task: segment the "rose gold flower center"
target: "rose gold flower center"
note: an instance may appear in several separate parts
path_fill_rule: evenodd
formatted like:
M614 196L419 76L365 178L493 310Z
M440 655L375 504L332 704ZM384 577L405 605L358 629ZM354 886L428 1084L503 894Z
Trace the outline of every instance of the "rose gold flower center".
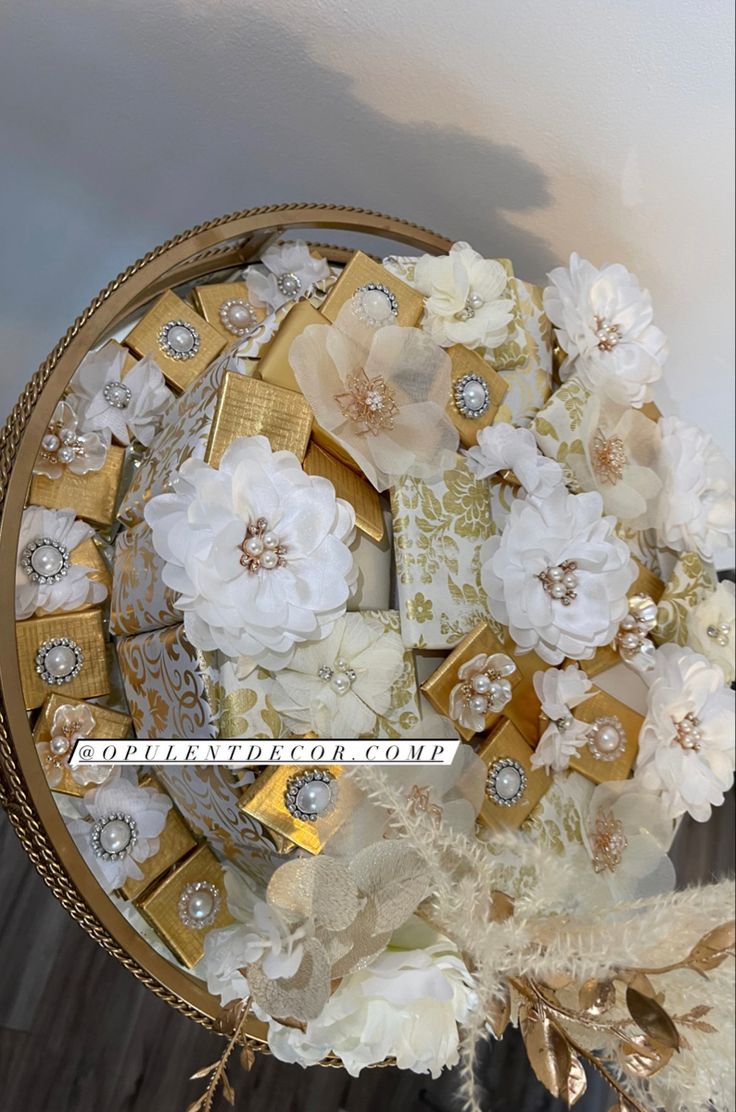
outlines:
M399 410L392 390L382 377L368 378L363 369L346 379L347 391L334 396L344 416L361 426L361 433L377 436L383 428L392 429Z
M598 348L603 351L610 352L616 347L621 338L621 326L615 323L609 323L602 317L596 315L595 322L595 332L598 343Z
M592 863L595 872L600 873L604 871L615 872L622 860L623 854L628 845L628 841L625 835L622 821L615 818L611 810L598 812L592 833L591 840L593 851Z
M700 752L701 747L702 736L700 728L701 722L691 711L678 721L673 719L675 730L674 742L686 751Z
M617 436L606 438L602 430L598 429L595 434L592 446L592 463L597 476L603 483L614 484L622 478L624 469L628 462L623 440Z

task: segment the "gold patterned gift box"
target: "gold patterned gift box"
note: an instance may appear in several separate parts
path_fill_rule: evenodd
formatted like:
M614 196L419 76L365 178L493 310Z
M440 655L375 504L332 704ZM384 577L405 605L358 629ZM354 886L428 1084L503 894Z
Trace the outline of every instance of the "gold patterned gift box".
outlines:
M150 356L155 359L170 386L180 391L191 385L223 350L227 342L225 336L171 291L167 291L144 315L125 338L124 343L138 357Z
M110 632L116 636L126 636L180 623L182 614L174 605L175 593L164 584L162 576L164 563L153 548L151 529L145 521L131 528L121 531L116 539L110 615Z
M85 699L107 694L109 690L101 610L92 609L73 613L28 619L15 624L23 695L26 708L33 709L42 705L48 695L54 692L61 692L73 699Z
M88 736L91 738L117 740L129 737L132 723L130 716L100 705L86 702L54 692L47 697L41 709L33 731L33 740L36 745L47 743L51 740L53 723L57 712L61 707L87 708L94 716L94 725ZM63 763L58 766L61 772L61 779L58 784L53 785L53 790L67 795L81 796L94 785L78 783L72 776L67 764Z
M243 793L239 803L240 812L260 823L272 836L276 845L285 851L289 842L312 854L320 853L333 838L339 838L340 830L349 820L361 800L360 794L343 772L342 766L332 765L311 769L300 766L281 765L265 769ZM320 813L315 808L321 805L321 798L315 793L319 790L330 803ZM311 801L301 803L301 796L311 792ZM299 804L311 810L302 811Z
M41 506L54 510L74 508L75 515L104 530L113 524L115 515L117 499L125 461L125 449L116 445L110 445L102 468L80 475L72 474L67 468L59 479L51 479L46 475L34 474L30 487L28 499L29 504Z

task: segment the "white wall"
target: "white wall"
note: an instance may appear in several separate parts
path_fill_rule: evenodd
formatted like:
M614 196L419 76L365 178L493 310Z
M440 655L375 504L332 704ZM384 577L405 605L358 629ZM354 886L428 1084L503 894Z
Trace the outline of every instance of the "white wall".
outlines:
M0 411L7 412L23 384L79 310L112 275L157 242L203 219L247 205L286 200L337 200L405 216L514 261L518 273L537 280L573 248L595 260L625 261L654 294L658 322L670 336L671 355L659 404L707 427L733 456L732 207L732 14L730 0L403 0L4 0L0 10L0 105L2 152L0 323Z

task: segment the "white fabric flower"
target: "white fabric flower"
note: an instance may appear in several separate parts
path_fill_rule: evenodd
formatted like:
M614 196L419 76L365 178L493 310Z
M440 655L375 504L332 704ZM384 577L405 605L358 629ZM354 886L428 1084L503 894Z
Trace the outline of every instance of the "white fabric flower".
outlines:
M422 330L391 325L376 329L358 318L349 301L340 311L334 325L309 325L294 341L288 355L298 383L313 410L318 423L341 444L378 490L384 490L399 478L407 475L428 479L455 465L459 434L445 412L451 389L449 356Z
M660 433L657 425L635 409L619 405L600 395L592 395L586 406L579 434L585 455L572 452L567 457L567 462L581 489L588 491L598 491L602 498L605 511L639 531L655 524L657 501L663 485L658 473L660 462Z
M512 687L507 677L516 671L516 664L504 653L485 654L481 652L461 665L458 671L458 682L451 690L448 703L450 718L464 728L476 733L485 729L488 715L500 713L512 698Z
M307 1023L305 1031L271 1022L268 1043L274 1055L284 1061L313 1066L333 1050L351 1076L357 1076L363 1068L394 1056L398 1068L438 1076L443 1069L458 1062L459 1036L458 1027L466 1022L477 1003L472 979L455 946L421 924L411 922L392 941L392 946L363 969L344 977L317 1019ZM408 948L392 948L403 942Z
M78 740L90 736L96 725L93 707L86 704L65 704L57 708L50 728L51 740L35 745L50 788L55 788L63 781L65 770L78 785L100 784L119 774L119 767L111 764L94 764L80 763L73 767L69 766L69 758Z
M532 498L514 500L502 534L488 539L481 548L481 583L487 594L490 612L496 620L509 627L512 638L522 651L534 650L549 664L559 664L567 657L576 660L592 658L597 648L611 643L628 608L627 592L637 573L626 544L615 535L615 519L601 516L601 498L594 492L571 496L562 488L542 501Z
M672 891L675 886L675 869L667 854L674 831L673 822L658 798L647 791L643 791L637 781L608 781L597 786L591 797L587 813L581 824L582 839L596 873L605 879L615 903L645 899Z
M734 544L734 517L736 510L734 490L734 468L715 445L711 437L696 426L690 425L675 417L667 417L659 420L662 445L662 466L663 490L659 501L657 527L661 540L680 552L697 551L706 561L711 561L716 550Z
M165 826L167 814L173 804L165 794L152 788L140 787L122 776L85 794L80 801L80 806L88 817L70 821L69 829L85 861L104 890L109 893L120 887L128 878L139 880L144 876L139 865L158 851L159 837Z
M244 274L250 297L255 304L268 306L272 312L290 301L297 300L307 295L315 284L329 277L330 271L327 260L313 256L308 245L303 240L270 246L262 255L261 262L267 271L266 275L254 267L247 268Z
M240 971L249 964L262 960L263 970L270 978L290 978L297 972L302 961L304 932L299 928L292 932L274 908L262 900L257 900L252 909L250 922L241 922L229 927L209 932L204 943L204 956L197 972L206 980L208 990L219 996L223 1005L235 999L246 999L250 993L247 980Z
M703 655L713 664L721 668L726 683L731 684L736 676L735 656L736 636L736 597L734 585L731 581L723 581L688 614L688 644L695 651Z
M146 356L124 375L123 370L128 354L122 349L104 348L88 354L80 365L71 382L71 399L76 403L84 431L95 431L108 438L112 435L120 444L128 445L132 436L145 446L150 445L174 396L166 384L162 372L152 357Z
M404 646L399 635L384 628L378 621L360 613L350 613L336 623L330 634L321 641L297 646L288 666L275 676L269 696L272 707L301 732L312 731L322 738L369 737L376 727L378 716L385 716L391 707L393 685L400 677L404 667Z
M570 665L564 669L551 669L535 672L533 679L534 688L541 705L541 711L550 721L543 733L531 758L532 768L545 768L549 771L562 771L584 743L590 730L590 724L575 719L571 712L577 706L591 696L592 683L585 673L576 665Z
M567 355L559 373L563 381L575 373L593 389L600 389L615 401L640 407L650 398L649 386L660 378L667 352L665 335L654 324L650 292L641 289L636 278L620 264L606 265L600 271L588 261L572 253L568 268L556 268L548 275L551 285L544 292L544 310L556 329L558 341Z
M564 474L559 463L546 457L539 452L533 433L528 428L516 428L506 421L478 430L477 445L464 452L468 460L468 469L479 479L488 478L503 471L510 470L527 493L543 499L564 483Z
M20 620L30 617L35 611L53 612L75 610L102 602L108 593L105 585L91 578L94 569L71 563L70 558L75 548L95 533L91 526L76 519L73 510L52 510L37 506L29 506L24 510L21 522L15 574L15 596L16 618Z
M669 642L655 652L654 669L645 676L649 685L647 715L640 733L635 777L644 789L660 793L670 818L676 818L687 812L697 821L708 821L712 806L719 806L733 781L736 742L734 736L734 693L724 685L723 673L702 655Z
M101 469L107 456L107 442L97 432L81 432L79 415L69 400L58 402L46 432L41 441L41 445L33 469L34 473L43 475L53 480L59 479L68 470L71 474L80 475Z
M197 649L218 649L230 657L245 656L274 671L288 664L297 644L326 637L343 614L357 572L349 546L354 537L355 515L350 504L336 497L333 485L325 478L306 475L293 452L273 452L265 436L238 438L226 451L217 471L198 459L185 460L172 482L173 492L154 497L146 504L145 517L153 532L153 545L164 562L163 580L177 595L176 605L183 611L186 636Z
M453 244L447 256L425 255L416 260L413 285L425 296L425 315L421 325L440 346L447 347L462 343L464 347L494 349L506 340L513 309L513 302L504 295L508 279L505 269L498 261L485 259L465 242Z

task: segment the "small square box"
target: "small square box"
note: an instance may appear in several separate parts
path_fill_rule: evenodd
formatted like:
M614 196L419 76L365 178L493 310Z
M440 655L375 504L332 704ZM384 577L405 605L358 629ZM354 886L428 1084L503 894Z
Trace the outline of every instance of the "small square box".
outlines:
M138 865L144 876L140 879L128 878L121 887L122 894L129 900L136 900L156 881L174 865L180 861L196 847L196 840L175 807L172 807L167 814L165 826L159 837L159 848L157 852ZM162 791L156 780L151 775L140 782L140 786Z
M192 298L196 307L210 324L231 344L243 336L255 325L261 322L267 315L266 307L254 305L250 299L248 288L246 282L229 282L198 286L192 291ZM247 314L253 320L253 325L248 323Z
M59 693L72 699L84 699L107 694L109 690L105 645L101 613L98 609L42 618L32 618L15 624L22 688L26 709L32 709L41 705L50 693ZM37 655L42 651L40 663L46 670L47 679L36 671ZM73 678L61 683L51 683L51 675L59 677L68 674Z
M117 740L127 738L131 731L131 718L127 715L93 703L85 703L79 699L67 698L56 692L47 697L42 707L33 732L33 740L36 745L48 742L52 735L51 731L56 711L63 706L87 706L94 716L95 722L94 728L88 736L92 738ZM74 796L81 796L94 785L77 783L70 773L67 766L62 766L62 781L51 790Z
M351 815L359 799L359 794L348 779L342 776L342 767L337 765L323 766L317 771L306 767L281 765L268 768L258 776L254 783L246 787L239 804L239 808L267 828L288 839L304 850L314 854L319 853ZM296 778L315 771L327 773L331 777L330 786L333 803L330 809L322 816L313 821L296 817L286 806L287 793Z
M231 925L234 921L227 908L223 868L212 852L205 844L196 850L149 892L136 901L136 906L179 960L190 969L204 955L204 940L208 932ZM196 918L191 915L198 894L200 916ZM209 903L213 907L210 916L201 914Z
M105 462L99 470L80 475L73 474L67 470L59 479L53 480L44 475L34 474L31 484L28 498L29 504L38 505L52 509L62 509L73 507L77 516L101 528L108 528L114 520L118 490L125 460L125 450L121 447L112 444L108 449Z
M594 729L589 743L580 747L570 762L570 767L597 783L627 779L637 755L639 734L643 723L642 716L623 703L602 691L595 689L595 693L575 708L572 713L577 720L591 724ZM614 745L616 733L621 739L617 749ZM601 734L605 728L607 733Z
M452 689L460 682L458 674L460 668L478 654L508 653L505 645L497 638L488 624L483 622L470 632L453 650L440 666L421 686L422 692L441 715L449 717L450 697ZM453 727L465 741L470 741L475 735L473 731L461 726L453 720ZM491 729L503 716L499 713L489 712L486 718L485 730ZM522 675L517 666L517 670L507 677L514 691L522 681Z
M552 782L548 773L543 769L531 769L532 750L512 722L503 719L477 752L488 770L485 796L479 817L482 822L491 827L518 828L533 810Z
M491 365L476 352L461 345L455 345L447 350L451 360L451 385L452 395L447 406L448 415L458 431L462 445L466 448L476 445L478 431L492 424L508 388L507 384ZM478 416L472 416L474 409L478 412Z
M424 310L424 300L421 294L404 283L362 252L357 251L344 269L340 277L331 290L321 309L322 314L332 323L336 320L340 310L356 293L368 287L376 287L387 292L388 297L393 299L394 311L393 323L403 326L411 327L417 324Z
M218 467L225 452L232 442L240 437L260 435L267 437L273 451L286 450L293 452L301 462L304 458L312 424L312 411L303 396L267 383L231 372L227 372L221 385L204 458L213 467Z
M337 496L352 505L355 511L357 528L378 543L383 539L384 531L383 511L380 496L367 480L315 443L311 441L303 465L307 474L324 477L333 484Z
M125 344L139 357L152 355L170 385L182 391L199 376L225 347L227 342L223 335L176 295L168 290L141 319L125 339Z

